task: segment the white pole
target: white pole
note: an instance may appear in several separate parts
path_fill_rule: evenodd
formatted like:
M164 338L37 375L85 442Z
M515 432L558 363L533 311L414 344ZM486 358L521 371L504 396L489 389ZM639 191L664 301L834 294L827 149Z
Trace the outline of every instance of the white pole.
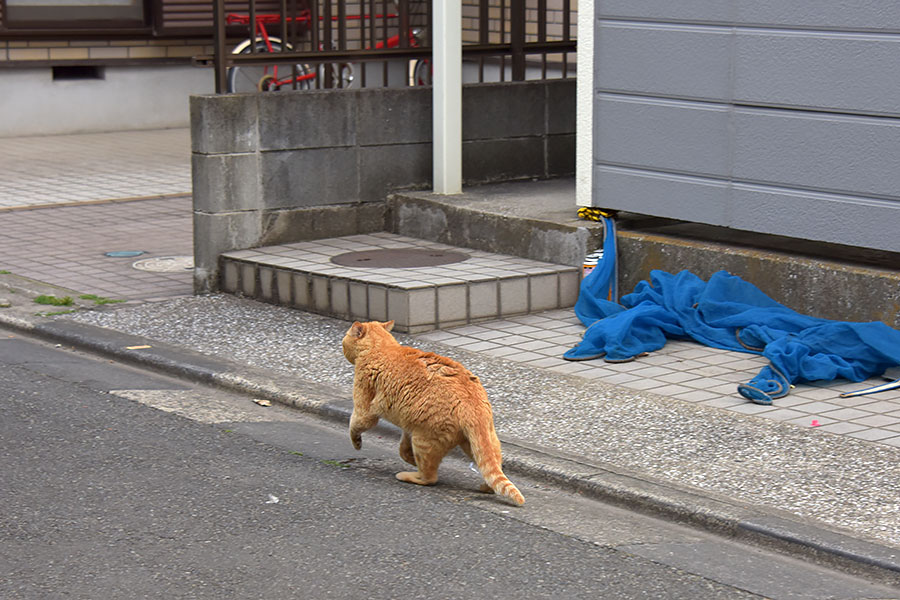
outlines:
M433 172L434 192L440 194L457 194L462 192L462 97L461 0L434 0L433 29Z
M580 0L578 6L577 39L576 124L576 206L592 206L593 138L594 83L593 79L594 63L594 0Z

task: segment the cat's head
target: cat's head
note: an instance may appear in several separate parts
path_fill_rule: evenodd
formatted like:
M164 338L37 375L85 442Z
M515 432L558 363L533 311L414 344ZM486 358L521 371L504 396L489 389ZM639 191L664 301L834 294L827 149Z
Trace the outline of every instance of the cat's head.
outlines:
M395 343L393 336L389 333L393 327L395 321L391 320L386 322L370 321L372 322L354 322L346 333L342 341L343 352L348 361L355 364L356 359L359 354L375 346L380 341L388 339Z

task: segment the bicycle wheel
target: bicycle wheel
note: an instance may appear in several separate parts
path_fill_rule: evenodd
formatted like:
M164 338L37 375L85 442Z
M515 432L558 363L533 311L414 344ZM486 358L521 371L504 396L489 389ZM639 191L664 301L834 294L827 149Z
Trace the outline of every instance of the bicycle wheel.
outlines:
M429 59L420 59L415 62L413 70L413 79L412 84L415 86L421 86L432 85L432 67Z
M355 71L353 63L319 63L317 67L317 76L320 88L324 88L328 85L326 74L330 72L331 77L330 88L349 88L356 87L355 78ZM337 49L336 44L332 43L330 48ZM320 50L324 48L320 44Z
M317 78L322 88L326 88L327 82L326 74L330 69L331 79L331 88L350 88L355 87L355 71L352 63L321 63L317 69Z
M290 90L294 89L293 80L294 75L290 66L282 64L278 66L273 65L255 66L257 65L235 66L228 69L226 81L228 93ZM296 89L310 89L311 77L307 77L313 72L305 65L297 64L297 77L301 79L297 81ZM251 54L249 39L235 49L234 54ZM263 39L256 39L256 53L268 53L269 49ZM281 51L281 41L270 39L272 53Z
M339 74L342 88L350 88L355 87L355 76L354 65L351 63L341 63L339 66Z

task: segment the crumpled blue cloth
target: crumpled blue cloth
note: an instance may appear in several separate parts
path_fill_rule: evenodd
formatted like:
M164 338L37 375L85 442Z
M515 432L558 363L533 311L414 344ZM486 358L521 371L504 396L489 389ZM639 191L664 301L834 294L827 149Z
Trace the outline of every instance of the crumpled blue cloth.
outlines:
M800 314L774 301L753 285L724 271L716 272L707 283L689 271L674 274L652 270L650 281L641 281L632 293L623 297L620 304L594 297L582 302L581 294L590 294L592 272L583 282L575 313L587 327L582 342L563 356L570 361L603 357L612 361L622 361L662 348L668 339L691 339L712 347L761 354L771 361L749 383L738 385L738 391L752 401L763 404L788 394L790 384L803 381L831 380L840 377L857 382L881 374L888 368L900 365L900 332L881 322L860 323L833 321Z

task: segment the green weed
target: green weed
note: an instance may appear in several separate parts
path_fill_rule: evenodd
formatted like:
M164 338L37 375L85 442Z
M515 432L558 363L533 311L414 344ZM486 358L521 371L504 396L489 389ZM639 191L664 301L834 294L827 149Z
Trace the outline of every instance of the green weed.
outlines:
M39 295L32 300L36 303L44 305L63 306L71 306L74 301L69 295L61 298L51 295Z
M108 298L91 294L85 294L79 296L80 299L92 301L97 305L101 305L117 303L122 303L126 300Z

